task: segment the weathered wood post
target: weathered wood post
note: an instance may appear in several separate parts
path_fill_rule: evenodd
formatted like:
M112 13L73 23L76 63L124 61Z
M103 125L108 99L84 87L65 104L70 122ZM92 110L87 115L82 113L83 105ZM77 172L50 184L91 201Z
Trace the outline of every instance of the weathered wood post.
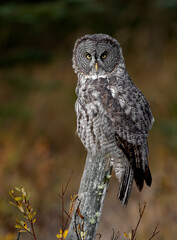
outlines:
M69 229L68 235L66 239L69 240L82 240L80 239L89 240L94 240L96 234L96 230L99 222L103 207L105 197L108 186L109 180L111 176L112 168L109 164L108 157L105 153L99 153L95 155L88 154L87 157L83 174L80 184L78 195L78 202L76 203L75 212L79 203L79 208L81 215L85 218L83 219L77 214L73 213L72 220ZM78 234L76 230L76 226L82 226L82 222L84 222L84 228L83 230L86 234L85 238L83 238Z

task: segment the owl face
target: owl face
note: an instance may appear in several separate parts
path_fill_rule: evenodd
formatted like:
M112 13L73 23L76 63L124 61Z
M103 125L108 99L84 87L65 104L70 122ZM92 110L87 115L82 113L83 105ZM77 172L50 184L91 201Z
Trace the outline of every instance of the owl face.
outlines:
M104 76L114 71L115 69L118 65L122 57L120 46L118 42L114 39L107 35L103 34L96 34L92 35L87 35L76 41L73 54L73 66L77 72L90 76L95 76L99 77L100 76Z

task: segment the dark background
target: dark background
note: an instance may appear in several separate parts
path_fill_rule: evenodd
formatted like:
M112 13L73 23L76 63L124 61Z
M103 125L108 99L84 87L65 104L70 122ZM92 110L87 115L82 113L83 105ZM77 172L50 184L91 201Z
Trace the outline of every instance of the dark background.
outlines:
M77 193L85 161L86 152L75 134L76 120L74 105L76 99L75 90L77 78L72 69L72 51L75 40L85 34L96 33L107 33L116 38L122 46L126 64L128 71L136 85L141 89L150 103L156 121L149 136L150 158L150 165L153 177L153 183L151 188L145 187L140 194L134 185L128 207L123 208L117 198L118 183L113 174L109 187L99 228L103 240L110 239L112 228L121 232L130 232L131 228L135 226L138 218L138 203L147 202L147 207L139 231L139 239L148 239L158 221L160 233L156 239L176 239L177 213L177 120L177 0L134 0L130 1L116 0L72 0L50 1L0 1L0 239L7 240L17 239L14 228L16 218L20 218L17 210L8 203L10 199L8 191L15 186L24 186L26 190L31 192L31 200L34 208L37 212L37 220L36 224L38 239L55 239L61 225L59 215L61 203L58 196L62 183L66 183L72 171L74 172L66 197L66 204L69 204L71 194ZM28 239L29 235L23 234L22 239Z

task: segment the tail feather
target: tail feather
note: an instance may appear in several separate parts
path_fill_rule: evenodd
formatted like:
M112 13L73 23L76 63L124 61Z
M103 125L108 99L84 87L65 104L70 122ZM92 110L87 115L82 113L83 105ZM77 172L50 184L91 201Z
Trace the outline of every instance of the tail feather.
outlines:
M125 173L120 186L119 189L118 197L119 199L122 203L122 205L126 206L128 202L129 197L131 192L133 181L133 171L129 166L129 168Z
M137 186L140 192L142 191L144 184L144 173L142 168L135 168L134 171L134 178Z
M150 187L152 182L152 178L150 170L148 166L145 167L144 177L146 184Z
M152 178L150 170L148 166L146 164L145 171L141 168L135 168L134 173L134 178L137 186L140 192L143 188L144 184L144 179L146 183L150 188L152 182Z
M130 172L130 168L129 171L125 171L123 178L123 181L122 179L121 184L119 190L119 199L122 201L124 197L127 187L129 176Z

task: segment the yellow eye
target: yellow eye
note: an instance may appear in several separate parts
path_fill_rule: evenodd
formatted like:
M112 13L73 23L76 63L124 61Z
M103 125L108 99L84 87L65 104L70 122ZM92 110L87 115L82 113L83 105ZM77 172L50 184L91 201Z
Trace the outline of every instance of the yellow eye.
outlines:
M104 52L101 56L102 59L105 59L107 56L106 52L105 54Z
M92 54L87 53L86 56L87 59L90 60L92 58L91 55Z

